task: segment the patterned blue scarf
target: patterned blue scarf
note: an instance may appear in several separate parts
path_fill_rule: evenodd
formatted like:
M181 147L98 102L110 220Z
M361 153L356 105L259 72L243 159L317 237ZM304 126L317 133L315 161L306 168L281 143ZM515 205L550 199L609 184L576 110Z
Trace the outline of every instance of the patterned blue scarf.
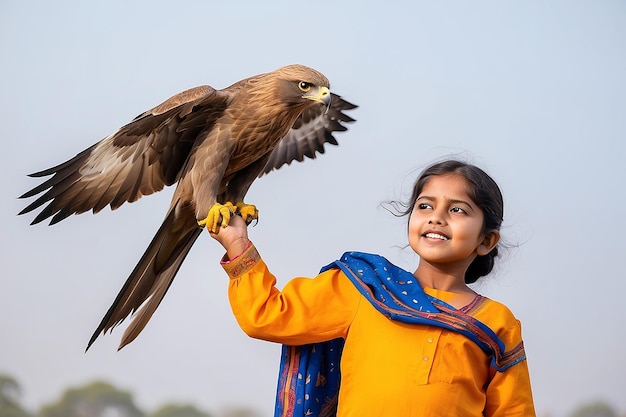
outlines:
M347 252L340 259L322 268L320 273L332 268L340 268L361 293L379 312L392 319L406 323L432 325L463 334L478 345L483 351L491 357L491 365L500 373L526 358L523 351L516 350L506 353L504 344L491 329L476 319L440 300L425 293L420 285L412 274L392 264L382 256L358 252ZM340 359L344 343L344 339L335 339L331 341L301 346L283 346L275 411L275 417L326 416L335 416L340 382Z

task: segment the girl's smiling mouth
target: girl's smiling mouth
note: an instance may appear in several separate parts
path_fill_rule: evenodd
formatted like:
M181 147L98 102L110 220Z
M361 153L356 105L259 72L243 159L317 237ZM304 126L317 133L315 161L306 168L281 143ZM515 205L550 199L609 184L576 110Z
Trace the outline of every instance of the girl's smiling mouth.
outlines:
M450 238L445 235L438 232L431 231L424 233L422 236L427 238L443 240L445 241L450 240L448 239Z

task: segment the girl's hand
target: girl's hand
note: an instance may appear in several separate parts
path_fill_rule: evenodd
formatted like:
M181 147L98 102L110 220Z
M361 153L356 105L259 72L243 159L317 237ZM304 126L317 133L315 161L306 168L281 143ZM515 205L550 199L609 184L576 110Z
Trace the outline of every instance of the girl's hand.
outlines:
M213 233L209 231L210 236L219 242L226 250L228 259L232 259L241 254L247 248L249 241L246 222L238 215L233 215L231 218L228 226L218 229L217 233Z

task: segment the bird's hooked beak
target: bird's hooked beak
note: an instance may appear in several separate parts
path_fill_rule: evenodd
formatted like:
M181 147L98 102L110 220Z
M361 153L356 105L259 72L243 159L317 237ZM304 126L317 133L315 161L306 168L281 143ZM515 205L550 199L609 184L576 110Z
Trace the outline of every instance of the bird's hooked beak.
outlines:
M329 109L331 104L331 96L329 88L324 86L320 86L315 89L310 91L310 92L302 97L308 99L324 104L326 108L327 113Z

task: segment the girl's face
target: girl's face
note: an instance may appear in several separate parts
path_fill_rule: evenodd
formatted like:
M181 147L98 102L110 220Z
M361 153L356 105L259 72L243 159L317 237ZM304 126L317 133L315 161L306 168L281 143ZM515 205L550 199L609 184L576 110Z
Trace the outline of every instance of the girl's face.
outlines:
M434 265L440 265L445 264L449 267L456 263L458 267L466 269L476 256L487 254L497 242L497 237L492 245L490 239L486 239L483 232L484 216L483 212L470 197L467 192L469 185L462 176L455 174L445 174L431 177L425 184L413 208L409 222L409 243L412 249L419 255L421 260Z

